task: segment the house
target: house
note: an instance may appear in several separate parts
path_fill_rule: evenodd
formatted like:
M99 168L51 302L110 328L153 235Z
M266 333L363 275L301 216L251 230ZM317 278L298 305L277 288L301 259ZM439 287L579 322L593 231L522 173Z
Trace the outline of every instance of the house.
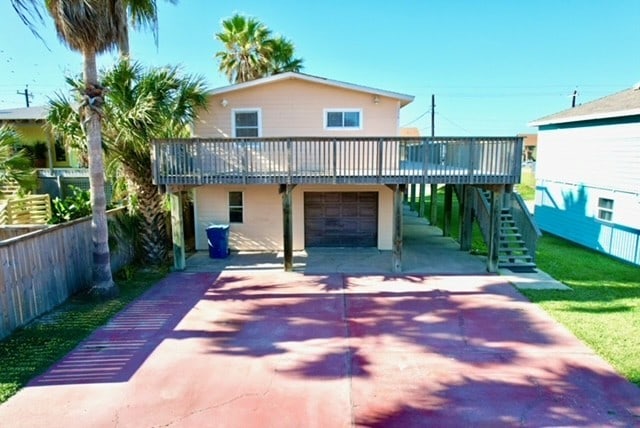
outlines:
M0 126L7 124L13 126L20 134L25 144L25 148L34 155L34 165L37 169L38 179L38 193L48 193L51 197L64 197L71 194L70 186L80 187L85 189L89 189L88 171L76 154L53 137L46 126L47 106L33 106L25 108L16 108L0 110Z
M494 190L503 191L505 185L517 182L520 172L521 138L439 139L400 136L399 110L414 100L413 96L299 73L288 72L212 90L209 95L208 108L193 125L193 139L154 141L152 156L154 181L174 196L190 190L194 203L196 249L205 250L208 246L205 229L209 224L230 224L229 246L236 250L285 250L285 267L292 251L312 247L373 247L401 254L401 233L402 197L408 185L439 183L497 186ZM174 233L182 228L181 209L173 210ZM174 238L174 248L184 248L179 233ZM181 203L181 197L171 197L177 206Z
M636 264L640 264L640 86L631 88L534 121L529 125L538 127L538 160L536 168L536 196L535 219L541 229L579 244Z
M67 168L76 166L77 162L69 151L60 142L55 140L47 130L45 126L47 111L47 106L31 106L33 107L5 109L0 110L0 126L6 124L13 126L19 132L23 138L26 146L33 147L36 157L37 167L46 168Z
M523 162L535 162L537 157L537 134L518 134L518 136L523 138L523 159L522 157Z

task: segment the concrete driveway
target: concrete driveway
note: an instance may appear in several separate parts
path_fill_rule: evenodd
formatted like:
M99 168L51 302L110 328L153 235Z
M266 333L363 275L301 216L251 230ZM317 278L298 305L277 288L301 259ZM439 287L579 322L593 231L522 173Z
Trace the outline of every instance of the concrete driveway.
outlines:
M0 406L0 425L11 427L309 427L537 426L640 426L640 390L616 374L610 366L497 275L411 275L399 276L340 274L319 275L265 271L225 271L221 273L172 273L12 399Z

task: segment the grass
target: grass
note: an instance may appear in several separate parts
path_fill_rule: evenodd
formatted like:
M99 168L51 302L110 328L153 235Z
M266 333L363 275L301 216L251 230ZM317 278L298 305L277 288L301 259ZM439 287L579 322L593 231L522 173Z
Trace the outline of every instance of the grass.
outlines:
M537 256L538 267L560 281L571 287L573 291L559 291L523 290L522 293L533 302L537 303L611 364L619 373L640 387L640 267L623 262L552 236L543 236L539 241Z
M140 270L135 272L127 271L129 278L118 279L120 294L117 298L102 302L98 302L82 294L74 296L68 301L36 321L18 330L0 342L0 403L6 401L35 376L43 372L55 362L72 350L80 342L96 329L106 323L109 319L160 279L166 275L166 270Z
M535 194L536 182L535 175L534 171L530 168L523 168L521 176L521 183L516 186L516 190L522 197L526 201L531 201L535 199Z
M481 255L488 255L488 250L476 221L474 222L472 232L472 240L471 253ZM455 194L452 201L451 237L459 242L460 227L459 204ZM438 200L437 227L443 230L444 224L444 188L440 188L437 193ZM426 195L426 203L424 211L424 217L428 219L429 218L431 195ZM417 202L415 208L417 211Z

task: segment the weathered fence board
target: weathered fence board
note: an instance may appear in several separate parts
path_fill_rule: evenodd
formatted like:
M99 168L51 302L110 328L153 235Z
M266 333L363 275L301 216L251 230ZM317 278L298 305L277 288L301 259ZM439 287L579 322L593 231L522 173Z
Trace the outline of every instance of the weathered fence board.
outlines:
M92 273L92 251L91 222L90 217L12 237L0 242L0 339L6 336L14 330L65 301L68 297L89 285ZM119 252L112 252L111 262L114 273L133 259L132 244L128 242L120 242L118 246ZM113 218L119 210L112 210L108 217Z

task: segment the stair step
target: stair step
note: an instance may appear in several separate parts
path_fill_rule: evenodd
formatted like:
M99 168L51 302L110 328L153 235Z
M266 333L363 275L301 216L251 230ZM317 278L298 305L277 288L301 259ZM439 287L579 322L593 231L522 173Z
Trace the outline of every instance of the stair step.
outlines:
M498 259L499 263L502 262L508 263L525 262L523 263L533 262L533 258L531 256L527 255L526 256L520 255L513 255L511 256L503 257L499 257Z
M503 241L507 240L507 238L520 238L523 236L519 233L514 233L506 235L504 234L500 236L500 240Z
M500 241L499 243L499 247L502 248L522 247L526 247L526 243L522 240L513 240L511 241Z
M512 267L517 268L522 268L527 267L532 268L536 268L537 266L536 264L532 262L520 263L512 263L500 262L499 261L498 266L502 268L508 268Z

